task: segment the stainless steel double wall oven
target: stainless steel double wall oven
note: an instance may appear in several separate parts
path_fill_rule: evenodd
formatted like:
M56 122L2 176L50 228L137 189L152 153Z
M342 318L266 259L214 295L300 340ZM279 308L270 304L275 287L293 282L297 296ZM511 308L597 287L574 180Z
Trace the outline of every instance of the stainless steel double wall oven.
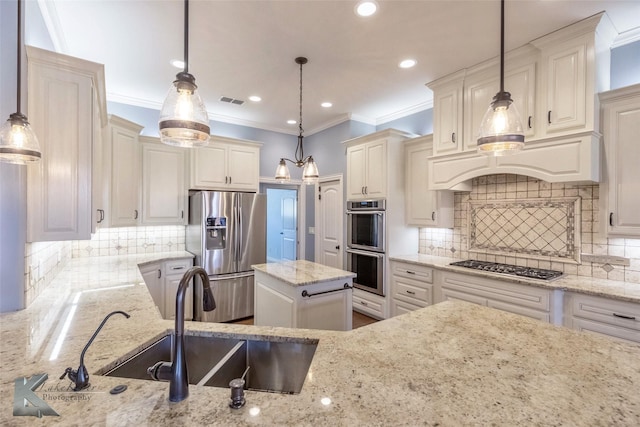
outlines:
M379 200L347 201L347 269L357 274L354 283L355 287L384 297L385 236L385 212L386 204L384 198Z

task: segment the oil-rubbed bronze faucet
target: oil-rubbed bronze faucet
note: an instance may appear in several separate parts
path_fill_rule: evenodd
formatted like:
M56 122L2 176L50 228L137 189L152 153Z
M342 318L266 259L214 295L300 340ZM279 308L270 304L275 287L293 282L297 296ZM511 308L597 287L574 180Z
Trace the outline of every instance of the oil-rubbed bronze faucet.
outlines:
M89 386L89 375L84 363L84 356L87 350L108 319L115 314L121 314L128 318L131 316L123 311L115 311L108 314L103 320L86 345L83 350L80 357L80 365L77 370L73 370L71 367L67 368L60 378L61 380L68 375L69 379L74 382L75 386L73 390L75 391L79 391Z
M159 362L146 370L152 378L156 380L170 381L169 401L174 402L179 402L187 398L189 393L188 388L188 377L184 339L184 301L187 289L191 280L196 274L201 277L203 286L203 311L213 311L216 307L208 276L204 269L196 266L189 269L182 278L179 284L176 297L175 324L175 328L172 354L175 356L173 362Z

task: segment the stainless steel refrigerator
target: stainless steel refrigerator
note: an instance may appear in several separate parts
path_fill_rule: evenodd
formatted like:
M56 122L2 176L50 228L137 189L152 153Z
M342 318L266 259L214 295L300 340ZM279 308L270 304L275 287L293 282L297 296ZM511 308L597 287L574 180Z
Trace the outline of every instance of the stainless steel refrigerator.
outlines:
M208 322L225 322L254 315L254 275L251 265L266 262L266 196L261 194L234 192L198 191L189 196L189 221L186 230L186 249L195 255L195 264L204 268L208 273L217 307L214 311L204 312L202 308L202 287L200 283L196 284L194 294L194 320Z

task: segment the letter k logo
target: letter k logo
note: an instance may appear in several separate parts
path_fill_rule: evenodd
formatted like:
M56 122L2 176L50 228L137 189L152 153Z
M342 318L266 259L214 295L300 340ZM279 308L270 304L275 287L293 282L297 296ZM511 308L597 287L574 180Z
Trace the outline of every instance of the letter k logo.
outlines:
M33 393L36 389L48 379L48 374L39 374L31 377L28 381L26 377L17 378L15 381L13 416L35 416L40 418L44 415L49 416L60 416L49 405Z

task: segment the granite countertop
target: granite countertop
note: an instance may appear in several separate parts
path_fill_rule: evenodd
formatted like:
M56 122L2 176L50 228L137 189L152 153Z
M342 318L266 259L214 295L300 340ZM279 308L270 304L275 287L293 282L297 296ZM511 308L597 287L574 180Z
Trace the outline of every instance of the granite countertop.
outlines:
M168 402L168 383L100 376L95 373L143 347L174 327L171 321L161 319L136 267L139 261L132 257L108 257L71 262L27 310L0 315L1 342L0 357L0 394L5 397L0 414L0 425L99 425L118 426L141 425L321 425L346 426L433 425L599 425L640 426L640 397L634 390L640 382L640 346L582 333L469 303L449 301L347 332L279 328L228 324L186 322L186 330L215 336L290 337L320 340L301 394L291 395L246 391L247 404L239 411L228 408L229 389L190 386L190 397L179 403ZM13 416L14 381L42 373L49 374L47 382L34 392L55 410L60 416ZM69 380L57 380L66 367L78 367L80 352L104 316L117 309L127 311L132 318L111 317L84 357L90 375L91 389L77 393L66 390ZM129 386L125 392L113 396L107 392L120 383Z
M545 288L562 290L632 302L640 303L640 284L572 275L565 275L555 280L547 281L503 274L493 273L461 267L448 265L453 262L460 261L460 259L419 254L403 255L389 256L390 260L404 262L436 268L440 270L461 273L481 277L496 279L509 282Z
M294 287L304 286L334 280L357 277L355 273L331 267L305 260L283 262L252 265L253 269L278 279Z

